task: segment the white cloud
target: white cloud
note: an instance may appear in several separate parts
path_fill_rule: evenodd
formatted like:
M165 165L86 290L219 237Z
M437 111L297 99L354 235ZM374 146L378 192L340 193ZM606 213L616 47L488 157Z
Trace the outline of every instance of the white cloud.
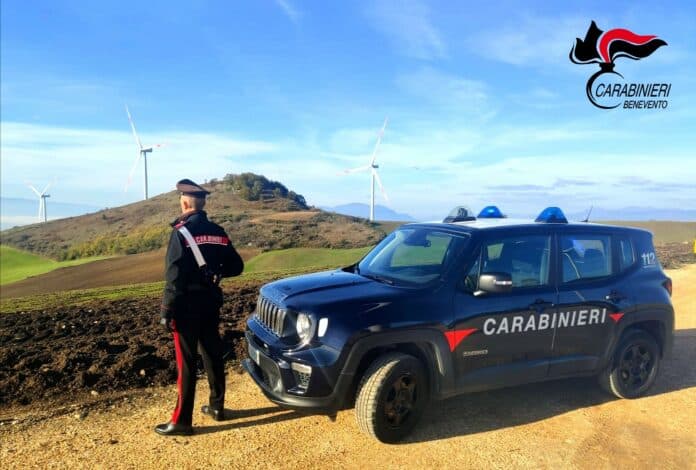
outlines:
M105 130L64 128L22 123L2 122L2 196L22 196L27 190L22 182L29 180L40 186L55 177L57 181L52 190L52 195L60 200L112 206L137 199L141 193L142 162L134 175L135 182L127 194L123 193L129 171L138 154L132 135L127 132ZM230 136L205 133L172 132L164 134L150 134L141 136L145 144L167 142L166 148L155 150L148 158L150 194L155 194L173 189L175 181L184 177L203 180L233 172L237 161L271 152L276 148L275 144L256 140L238 139Z
M693 157L685 152L662 153L658 158L650 149L617 151L618 146L602 149L609 140L602 130L575 123L571 125L510 127L469 125L466 119L448 123L405 120L393 115L376 160L393 209L427 219L447 211L456 204L467 204L476 209L495 202L510 213L533 213L542 205L559 204L568 212L585 210L589 204L610 208L640 205L664 207L674 200L696 201L688 188L696 179L696 168L688 164ZM208 133L161 133L144 135L147 142L165 141L171 145L149 156L150 192L156 194L171 190L178 179L188 177L200 182L232 173L251 171L281 182L306 197L310 204L332 206L349 202L367 202L369 198L369 174L339 175L340 170L367 164L381 122L375 122L373 127L340 129L328 134L312 134L312 138L267 142ZM137 152L129 132L61 128L19 123L2 123L2 197L31 196L23 181L30 178L36 186L43 186L54 177L58 178L51 191L52 199L112 207L141 199L142 166L138 171L131 189L124 195L123 187ZM649 178L653 185L615 184ZM528 191L514 191L519 185L527 185ZM662 186L664 190L656 193L653 188Z
M377 0L368 6L366 14L373 27L385 35L399 52L408 56L428 60L443 58L447 56L447 48L440 33L431 21L429 7L419 0Z
M287 0L275 0L275 2L281 9L284 13L294 24L298 24L301 17L301 13Z
M488 87L484 82L461 77L443 72L432 67L424 67L416 71L398 76L396 80L397 86L408 93L436 105L448 108L455 108L463 113L480 113L486 109L488 98Z
M586 17L573 17L557 18L524 15L497 29L489 28L475 35L468 41L470 50L486 58L510 64L524 66L537 66L541 64L571 64L568 59L568 55L576 37L584 37L590 22Z

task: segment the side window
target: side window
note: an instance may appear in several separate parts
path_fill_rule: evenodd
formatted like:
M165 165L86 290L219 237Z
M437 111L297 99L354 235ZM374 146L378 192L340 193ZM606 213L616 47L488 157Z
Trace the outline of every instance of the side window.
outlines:
M550 242L550 236L527 236L513 237L496 240L484 244L481 259L481 273L503 272L512 275L512 288L533 287L547 285L549 276Z
M622 272L628 269L634 265L636 260L632 244L630 238L621 238L618 240L619 254L619 270Z
M467 292L473 293L477 290L481 256L480 253L476 256L476 259L474 263L467 273L464 278L464 286Z
M612 268L610 236L598 234L561 235L562 279L564 283L580 280L602 278L612 274Z

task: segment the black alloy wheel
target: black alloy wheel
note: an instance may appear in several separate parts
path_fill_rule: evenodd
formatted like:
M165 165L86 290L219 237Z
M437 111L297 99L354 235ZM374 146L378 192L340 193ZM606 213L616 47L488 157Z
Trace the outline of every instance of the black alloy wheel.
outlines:
M621 358L619 365L619 377L624 387L631 390L637 390L646 383L655 364L655 358L653 357L649 348L642 344L635 344L626 350Z
M659 370L660 358L660 348L654 337L646 331L637 329L628 329L622 336L615 351L613 358L603 372L599 374L598 379L600 384L605 390L619 398L636 398L645 394L655 382Z
M387 395L384 406L385 420L393 427L398 428L407 419L409 414L417 401L418 395L417 379L411 374L407 373L401 376L391 385L391 389Z

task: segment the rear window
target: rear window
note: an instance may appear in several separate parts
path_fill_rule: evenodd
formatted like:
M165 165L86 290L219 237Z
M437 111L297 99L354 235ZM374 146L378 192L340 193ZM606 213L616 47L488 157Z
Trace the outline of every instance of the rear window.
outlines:
M636 260L632 242L631 242L630 238L623 237L618 240L619 263L619 267L620 273L627 270L634 265Z
M572 234L561 236L562 278L564 283L582 280L595 279L606 277L612 275L611 242L610 235L592 234Z

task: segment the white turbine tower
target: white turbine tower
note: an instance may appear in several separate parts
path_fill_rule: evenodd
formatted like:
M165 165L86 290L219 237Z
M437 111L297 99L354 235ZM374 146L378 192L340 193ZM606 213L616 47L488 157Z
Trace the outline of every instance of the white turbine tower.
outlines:
M386 128L388 123L388 118L385 118L382 128L378 134L377 139L371 158L370 164L368 165L352 169L344 170L344 173L355 173L370 170L371 175L370 182L371 195L370 206L370 213L369 220L374 222L375 194L375 181L376 181L386 202L389 203L389 200L378 173L377 170L380 167L375 163L378 150Z
M147 154L152 152L154 148L158 148L163 146L163 144L157 144L149 146L143 146L143 145L138 135L133 121L127 105L126 106L126 110L128 118L138 149L138 155L130 172L128 178L124 191L127 191L130 184L131 184L132 178L141 157L143 158L144 164L144 199L148 199L148 184L147 161Z
M48 190L55 180L54 180L45 187L43 191L39 192L32 184L27 183L27 185L39 198L39 204L38 217L40 223L43 219L44 224L47 220L46 199L50 197L50 194L46 194Z

